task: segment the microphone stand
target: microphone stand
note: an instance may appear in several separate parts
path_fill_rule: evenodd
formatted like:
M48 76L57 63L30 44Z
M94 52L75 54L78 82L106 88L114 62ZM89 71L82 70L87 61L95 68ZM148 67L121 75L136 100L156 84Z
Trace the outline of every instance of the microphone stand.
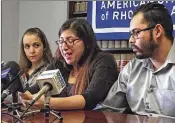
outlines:
M49 115L50 113L56 117L61 121L63 120L63 117L61 116L61 112L50 109L49 104L51 96L50 97L49 91L45 93L44 96L44 100L45 98L44 103L44 108L39 110L31 111L24 114L22 114L24 115L20 117L22 120L23 116L28 116L29 115L34 116L35 113L40 113L38 112L44 113L45 119L45 123L48 123L49 119Z
M20 113L18 112L22 112L21 108L18 102L18 99L17 92L13 92L12 95L12 104L8 106L8 111L11 112L12 110L13 114L14 115L18 115L18 117L20 117Z
M50 113L56 117L60 120L62 121L63 119L62 115L61 117L61 112L50 109L49 104L51 96L50 96L49 92L46 92L44 96L45 96L45 100L43 101L45 101L44 106L44 108L39 111L42 112L43 112L45 117L45 120L48 120L49 119L49 115Z

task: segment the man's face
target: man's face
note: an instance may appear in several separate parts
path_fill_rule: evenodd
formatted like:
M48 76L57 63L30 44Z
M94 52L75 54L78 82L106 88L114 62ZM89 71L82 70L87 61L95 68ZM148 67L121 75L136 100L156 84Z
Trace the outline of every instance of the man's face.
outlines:
M148 27L148 24L145 22L143 22L144 18L143 14L141 13L139 13L135 15L131 21L130 24L131 37L130 37L129 41L131 44L133 51L134 53L135 51L136 57L136 58L141 59L147 58L151 57L155 48L159 46L158 45L154 39L153 34L154 25L153 27Z

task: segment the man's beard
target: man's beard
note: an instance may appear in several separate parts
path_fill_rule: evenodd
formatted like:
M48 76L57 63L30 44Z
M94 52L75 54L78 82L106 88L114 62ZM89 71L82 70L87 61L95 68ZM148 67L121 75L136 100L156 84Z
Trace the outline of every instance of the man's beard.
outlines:
M136 52L136 58L141 59L143 59L151 57L154 50L154 49L158 47L158 44L156 44L153 38L152 31L150 33L150 38L148 42L144 41L143 42L141 45L141 48L142 50L137 49L140 51L140 54L137 54Z

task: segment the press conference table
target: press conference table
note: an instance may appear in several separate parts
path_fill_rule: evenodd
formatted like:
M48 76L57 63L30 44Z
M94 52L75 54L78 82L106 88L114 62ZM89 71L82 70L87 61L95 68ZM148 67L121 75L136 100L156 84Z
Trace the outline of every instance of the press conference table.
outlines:
M173 118L169 118L151 117L135 115L123 114L111 112L104 112L88 111L77 110L73 111L62 111L61 114L62 118L63 116L63 120L61 121L58 120L54 115L50 114L49 121L46 121L46 120L43 113L37 113L33 116L30 116L24 119L24 123L62 123L175 123L175 119ZM12 123L13 121L12 117L7 115L2 115L1 117L2 123Z

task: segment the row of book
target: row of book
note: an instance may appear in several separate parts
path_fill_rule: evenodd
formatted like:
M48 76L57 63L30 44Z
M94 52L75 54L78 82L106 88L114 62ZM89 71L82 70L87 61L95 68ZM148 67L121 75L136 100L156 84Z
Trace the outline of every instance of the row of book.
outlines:
M113 54L114 57L116 61L118 71L121 71L125 65L135 57L135 54L133 53L130 53L126 54Z
M77 1L76 3L75 1L74 8L74 12L86 12L87 11L87 7L88 3L85 1Z
M101 41L97 41L98 46L101 48L131 48L131 47L130 43L126 40L120 40L122 41L116 40L112 41L114 40L109 40L107 41L103 40Z

